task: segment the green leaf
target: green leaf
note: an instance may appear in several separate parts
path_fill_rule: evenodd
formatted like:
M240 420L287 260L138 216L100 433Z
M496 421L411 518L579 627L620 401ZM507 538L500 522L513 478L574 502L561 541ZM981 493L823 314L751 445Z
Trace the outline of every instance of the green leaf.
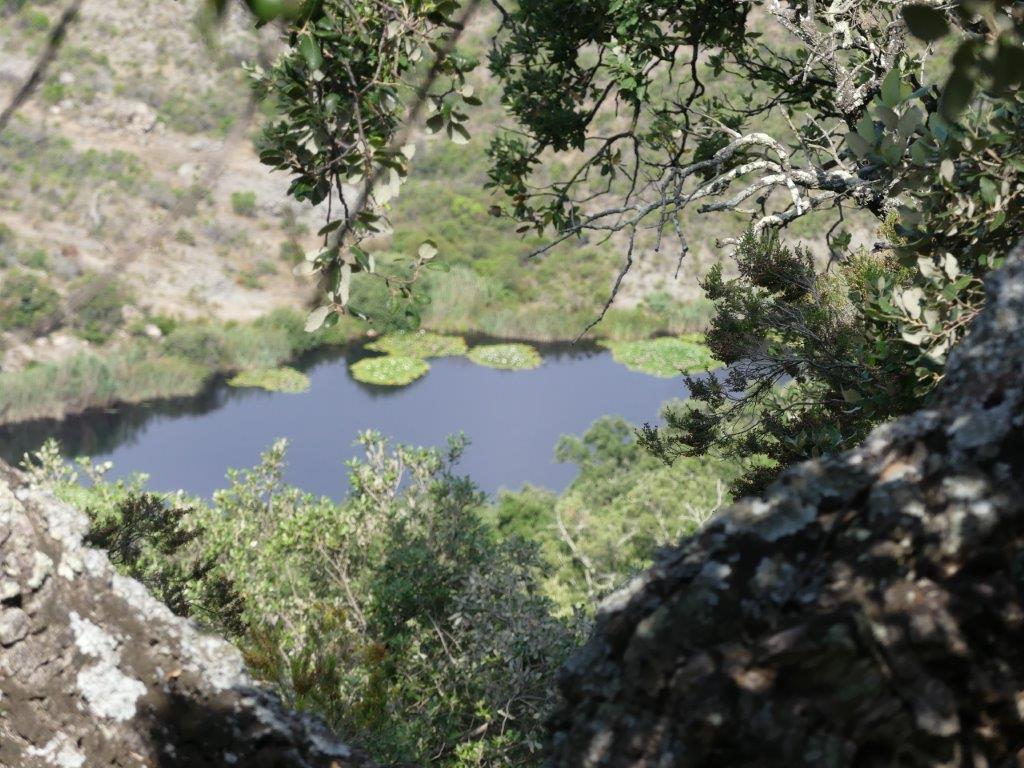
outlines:
M418 250L418 256L423 261L428 261L436 256L438 252L438 248L434 242L428 240L421 244Z
M426 126L429 133L434 134L438 133L444 126L444 116L440 113L436 113L426 120Z
M909 30L916 37L926 42L934 42L949 33L949 24L940 10L924 5L910 5L902 8L902 14Z
M859 158L865 158L872 150L872 145L866 141L857 133L852 132L847 134L846 138L847 144L855 156Z
M975 87L974 79L967 73L957 68L951 75L942 94L940 106L942 116L948 120L954 121L962 112L970 101L974 93Z
M908 139L912 137L920 126L923 124L923 114L919 108L915 106L910 106L899 119L896 129L901 136Z
M470 140L470 135L467 129L463 126L457 123L451 123L448 127L448 135L452 142L458 145L466 145Z
M979 179L980 190L982 199L989 205L994 205L998 196L998 190L995 184L990 178L984 176Z
M902 74L898 68L895 68L887 74L882 83L880 94L883 102L887 107L892 108L896 107L900 103L901 95L901 84Z
M318 44L312 36L307 34L302 36L299 40L298 47L300 52L303 56L310 70L315 71L320 70L323 64L323 57Z
M873 145L876 138L876 132L874 122L869 114L865 113L857 123L856 128L857 133L867 142Z
M308 315L305 326L306 332L314 332L320 329L326 319L331 312L330 306L322 306L315 309Z

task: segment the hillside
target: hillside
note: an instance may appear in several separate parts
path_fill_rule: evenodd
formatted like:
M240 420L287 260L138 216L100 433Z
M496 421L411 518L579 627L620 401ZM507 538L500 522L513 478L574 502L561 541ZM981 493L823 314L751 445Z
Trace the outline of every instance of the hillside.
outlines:
M273 52L275 42L269 29L259 38L239 13L224 27L212 27L195 1L184 4L88 0L40 89L0 140L0 166L6 185L0 204L0 268L34 287L40 280L64 298L96 275L111 273L116 277L99 302L126 306L104 329L121 337L173 320L250 321L277 307L302 308L314 292L291 275L291 264L314 244L324 213L286 201L287 178L272 174L257 161L252 140L273 109L264 103L248 115L248 88L239 64ZM397 234L374 245L381 251L404 250L428 236L438 241L452 271L433 280L426 324L438 328L544 339L570 338L597 314L620 263L617 244L569 246L547 260L523 261L533 245L487 214L485 141L503 119L496 88L480 73L477 86L485 104L473 118L474 142L464 147L420 135L414 175L393 211ZM620 328L611 319L606 333L626 336L698 326L704 311L683 306L699 295L691 275L706 266L707 249L701 248L683 278L673 282L667 259L643 258L617 304L625 310L642 306L641 317L626 315ZM53 2L11 2L4 3L0 45L0 99L6 99L27 74L61 5ZM72 317L68 328L25 344L27 333L6 337L3 369L14 370L31 360L52 360L106 341L107 333L76 333ZM465 42L472 52L481 53L493 19L483 17ZM34 302L45 306L59 297L46 292Z

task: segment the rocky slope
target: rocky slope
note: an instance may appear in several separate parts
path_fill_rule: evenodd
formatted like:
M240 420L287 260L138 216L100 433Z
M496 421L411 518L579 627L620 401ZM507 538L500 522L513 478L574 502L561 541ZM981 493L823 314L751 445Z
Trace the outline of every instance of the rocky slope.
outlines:
M202 633L150 596L138 582L116 575L104 553L81 546L88 523L85 516L26 484L22 475L0 465L0 766L7 768L142 768L235 766L277 768L372 768L370 759L339 742L314 719L287 711L276 697L255 685L245 672L240 653L228 643Z
M795 467L761 499L747 499L726 510L698 536L663 554L656 566L603 606L594 637L564 670L560 683L564 702L554 721L552 767L758 766L1021 766L1024 760L1024 244L988 282L990 304L948 364L946 377L933 407L878 429L863 445L843 455Z

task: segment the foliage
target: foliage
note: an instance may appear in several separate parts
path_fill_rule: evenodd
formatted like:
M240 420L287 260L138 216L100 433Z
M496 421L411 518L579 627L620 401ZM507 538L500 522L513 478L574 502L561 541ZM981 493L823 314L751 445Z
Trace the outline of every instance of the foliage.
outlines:
M543 360L537 350L527 344L515 343L499 344L474 346L468 353L469 359L478 365L505 370L527 370L537 368L542 364Z
M392 355L387 355L376 357L368 357L354 363L349 367L353 378L363 383L381 386L405 386L420 378L428 372L430 365L424 360L420 358Z
M363 331L353 323L345 322L312 334L304 330L304 317L293 310L277 310L249 324L163 323L169 332L162 343L154 344L149 339L134 339L96 353L80 353L59 361L34 365L21 370L0 373L0 421L13 422L44 418L57 418L89 408L198 394L216 373L229 373L258 368L272 368L319 347L343 344L359 336Z
M310 385L309 377L294 368L286 367L267 369L253 369L242 372L229 379L228 384L234 387L250 387L261 388L271 392L298 393L306 391Z
M350 464L351 494L340 504L287 487L282 482L285 442L274 444L254 469L229 473L230 486L214 494L212 504L175 497L163 501L137 494L137 485L111 484L96 476L90 489L77 486L56 453L35 460L37 477L48 476L58 494L85 507L93 521L90 538L112 548L115 561L163 595L173 592L175 609L227 631L242 648L253 671L275 685L293 705L317 710L334 726L385 761L405 761L458 768L536 765L545 716L552 703L551 675L578 640L573 626L555 618L535 582L544 569L532 547L519 541L499 541L480 515L482 496L469 482L450 473L462 445L454 442L448 454L387 444L370 432L362 437L367 459Z
M408 172L408 163L415 149L413 145L395 146L408 102L425 97L434 112L425 122L432 131L444 130L459 144L468 139L463 104L476 103L463 74L477 64L452 48L458 3L451 0L410 4L398 1L349 3L342 0L324 0L303 7L283 28L288 48L268 70L256 65L250 71L258 93L273 96L283 120L269 123L260 138L262 162L291 174L290 195L315 205L336 197L336 217L320 231L328 237L326 247L304 264L306 273L319 273L327 287L327 302L310 316L309 325L314 330L348 310L352 273L378 274L373 258L359 245L365 238L384 230L387 203L396 196ZM392 294L411 297L410 285L437 253L436 245L424 241L404 266L380 277ZM432 56L431 77L425 89L408 80ZM361 200L353 207L344 201L343 184L362 185ZM413 303L406 308L411 327L418 325L418 311Z
M375 351L393 355L425 359L432 357L465 355L467 351L467 345L461 337L444 335L422 331L412 333L395 333L386 335L379 339L366 344L366 348Z
M256 193L249 191L236 191L231 194L230 199L232 210L237 215L251 218L255 216L257 204Z
M103 344L109 339L112 333L123 325L122 308L132 302L132 296L125 286L115 277L108 275L93 274L85 276L71 285L71 294L79 298L69 310L70 322L80 337L96 344Z
M13 270L5 273L0 279L0 330L30 329L58 311L60 307L60 296L46 281L28 272Z
M649 340L633 341L601 341L601 345L608 348L616 361L634 370L660 377L667 378L678 376L680 372L691 373L710 370L721 365L704 345L704 337L698 333L681 337L663 337Z
M946 111L928 88L913 88L912 80L894 69L845 140L851 154L880 170L878 184L898 201L878 230L885 239L873 250L845 254L824 273L817 273L807 252L783 246L775 236L748 234L735 249L741 278L727 282L714 269L704 284L718 310L707 338L714 354L733 366L727 381L688 382L699 406L665 413L668 429L645 428L643 439L662 458L699 454L715 445L742 460L765 454L775 459L774 469L760 463L736 489L755 492L792 461L847 447L863 438L873 425L919 406L940 380L947 353L965 332L984 302L982 279L1024 234L1021 215L1024 186L1022 99L1019 92L997 88L978 94L954 124L943 116ZM781 391L777 386L788 378L793 381Z
M567 616L574 610L591 613L600 599L649 565L658 547L673 544L703 524L728 498L724 488L737 476L738 468L731 462L718 457L686 458L668 467L650 455L635 439L632 426L620 418L605 417L596 421L582 437L563 437L555 452L557 461L577 464L579 475L561 496L529 487L517 492L503 492L490 513L501 534L520 537L538 544L551 570L543 585Z

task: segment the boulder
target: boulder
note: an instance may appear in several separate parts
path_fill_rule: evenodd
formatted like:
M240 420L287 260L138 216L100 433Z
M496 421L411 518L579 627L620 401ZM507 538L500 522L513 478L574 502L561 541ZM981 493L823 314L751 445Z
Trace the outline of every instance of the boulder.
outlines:
M570 768L616 767L821 768L912 766L1024 767L1024 247L1019 246L987 281L988 305L948 361L945 377L929 408L878 428L856 450L793 467L761 498L745 499L722 512L702 532L661 555L653 567L602 605L591 641L564 667L559 680L562 702L554 717L549 765Z
M82 546L88 523L83 514L28 484L22 475L0 463L0 765L4 768L207 768L226 766L245 768L373 768L366 755L340 742L315 718L289 711L275 695L260 687L247 674L240 652L227 642L204 633L152 597L140 583L116 573L104 553Z

